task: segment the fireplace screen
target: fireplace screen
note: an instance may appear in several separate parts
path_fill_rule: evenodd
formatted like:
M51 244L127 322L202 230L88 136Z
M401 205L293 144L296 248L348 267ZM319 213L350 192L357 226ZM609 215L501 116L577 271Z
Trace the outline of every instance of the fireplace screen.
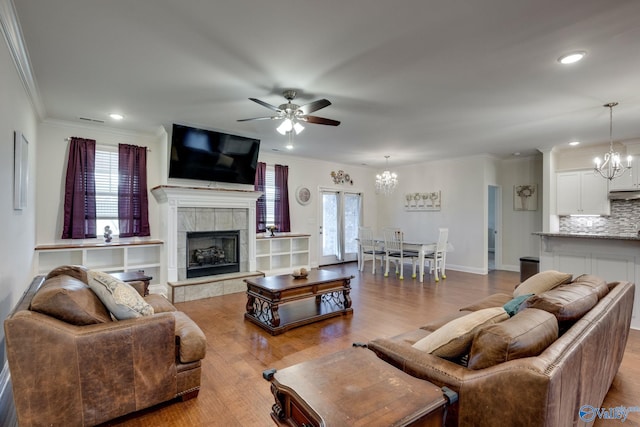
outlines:
M187 278L192 278L240 271L239 258L239 230L231 230L227 231L187 232Z

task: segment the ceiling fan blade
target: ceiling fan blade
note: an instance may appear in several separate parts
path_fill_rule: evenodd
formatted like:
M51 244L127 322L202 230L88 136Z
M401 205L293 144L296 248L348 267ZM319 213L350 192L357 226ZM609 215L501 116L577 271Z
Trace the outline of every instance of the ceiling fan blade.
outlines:
M297 109L303 113L305 115L316 111L331 105L331 102L326 99L319 99L321 100L314 101L308 104L302 106Z
M307 122L309 123L326 125L337 126L342 122L334 120L320 117L316 116L303 116L302 118Z
M277 112L278 112L282 111L277 107L255 98L248 98L251 100L265 107Z
M272 120L280 118L276 116L271 116L273 117L260 117L243 119L239 119L236 121L241 122L249 121L264 120Z

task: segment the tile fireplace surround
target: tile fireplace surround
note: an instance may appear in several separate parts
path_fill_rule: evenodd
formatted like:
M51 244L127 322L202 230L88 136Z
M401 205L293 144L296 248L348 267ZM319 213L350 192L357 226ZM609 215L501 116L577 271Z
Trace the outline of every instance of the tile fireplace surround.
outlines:
M256 270L256 242L255 221L256 215L255 202L262 193L250 190L239 190L199 187L191 187L163 185L152 188L152 193L160 205L162 237L164 241L165 261L161 267L163 282L174 282L186 279L186 232L191 231L207 231L240 230L240 272L252 272Z

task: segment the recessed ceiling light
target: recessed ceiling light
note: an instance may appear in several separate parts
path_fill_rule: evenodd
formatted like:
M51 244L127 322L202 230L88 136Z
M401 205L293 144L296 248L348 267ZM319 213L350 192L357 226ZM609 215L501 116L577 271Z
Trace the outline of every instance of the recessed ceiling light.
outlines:
M571 146L576 146L580 144L580 141L573 141L568 144Z
M294 148L292 144L287 144L286 147L288 150L292 150Z
M114 120L120 120L124 119L124 116L121 114L116 113L112 113L108 115Z
M514 156L519 156L522 154L519 152L515 152L511 154Z
M586 52L582 51L575 51L577 52L572 52L564 55L558 58L558 62L565 65L572 64L577 62L584 58L586 56Z

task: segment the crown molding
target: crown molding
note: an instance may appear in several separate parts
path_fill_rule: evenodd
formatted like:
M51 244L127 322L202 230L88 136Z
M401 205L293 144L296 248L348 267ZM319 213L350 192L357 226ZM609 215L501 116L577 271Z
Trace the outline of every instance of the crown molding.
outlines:
M155 129L149 132L111 127L107 125L101 124L84 123L60 119L53 119L49 118L41 121L43 125L46 125L61 128L72 128L83 129L91 131L107 132L114 135L133 138L137 137L152 138L157 138L163 135L163 130Z
M0 27L5 39L15 66L32 105L39 119L42 120L46 117L46 113L32 69L27 49L23 39L21 27L18 19L13 0L0 0Z

